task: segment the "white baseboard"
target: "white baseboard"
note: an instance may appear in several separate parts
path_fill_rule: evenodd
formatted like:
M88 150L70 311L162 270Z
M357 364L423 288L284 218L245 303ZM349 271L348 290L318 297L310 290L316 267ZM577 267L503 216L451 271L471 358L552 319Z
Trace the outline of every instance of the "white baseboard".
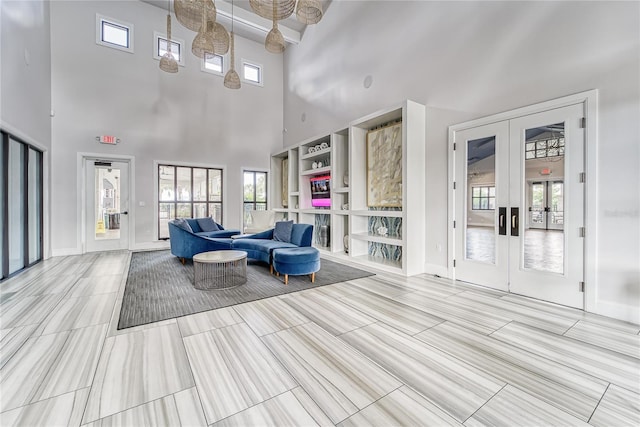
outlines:
M448 269L446 266L437 265L433 264L425 263L424 270L425 274L436 275L437 275L443 278L449 278L449 274Z
M82 253L81 249L79 248L61 248L57 249L52 249L51 252L51 257L64 256L81 255Z
M639 306L625 305L601 300L596 302L595 309L591 312L593 313L601 315L636 324L640 324L640 310Z
M147 242L139 243L135 245L130 249L133 251L156 250L169 249L171 244L167 241L155 241L153 242Z

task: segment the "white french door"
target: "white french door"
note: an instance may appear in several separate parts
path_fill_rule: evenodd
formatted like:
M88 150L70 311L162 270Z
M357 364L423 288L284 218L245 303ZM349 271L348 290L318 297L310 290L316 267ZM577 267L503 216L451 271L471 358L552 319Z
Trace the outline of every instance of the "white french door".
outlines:
M581 233L584 222L584 185L580 177L584 169L584 131L580 124L585 111L582 103L455 132L456 149L455 154L455 273L456 279L583 309L584 240Z
M90 159L85 159L85 222L85 251L90 252L129 249L129 223L128 219L129 197L129 163L125 162L95 160Z

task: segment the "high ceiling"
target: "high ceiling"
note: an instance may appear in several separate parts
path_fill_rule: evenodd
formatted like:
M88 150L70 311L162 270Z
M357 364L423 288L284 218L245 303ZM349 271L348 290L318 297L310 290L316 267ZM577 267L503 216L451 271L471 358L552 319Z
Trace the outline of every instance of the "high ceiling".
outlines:
M234 10L234 32L240 36L258 42L263 43L267 33L269 32L272 26L272 22L259 16L252 11L248 0L234 0L233 4ZM294 14L285 20L278 22L278 26L284 37L286 42L290 43L297 44L301 41L306 25L298 21ZM229 30L231 29L231 15L232 5L230 0L216 0L215 3L218 13L217 20ZM166 10L170 2L172 15L174 15L173 0L140 0L146 3ZM329 6L332 0L321 0L324 12Z

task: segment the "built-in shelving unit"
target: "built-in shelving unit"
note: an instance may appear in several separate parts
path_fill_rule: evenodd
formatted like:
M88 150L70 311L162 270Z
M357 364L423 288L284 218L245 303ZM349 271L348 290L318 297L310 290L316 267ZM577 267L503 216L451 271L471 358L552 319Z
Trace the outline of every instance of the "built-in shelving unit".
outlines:
M346 128L306 140L273 155L271 161L272 204L278 212L297 222L314 224L313 244L324 254L400 274L411 275L423 272L424 267L425 227L425 187L424 182L425 152L425 106L406 100L400 105L367 116L352 122ZM402 205L394 208L369 207L367 203L367 135L370 131L397 122L402 122ZM330 200L327 207L312 207L311 180L315 178L321 179L330 175ZM289 178L285 184L283 176Z

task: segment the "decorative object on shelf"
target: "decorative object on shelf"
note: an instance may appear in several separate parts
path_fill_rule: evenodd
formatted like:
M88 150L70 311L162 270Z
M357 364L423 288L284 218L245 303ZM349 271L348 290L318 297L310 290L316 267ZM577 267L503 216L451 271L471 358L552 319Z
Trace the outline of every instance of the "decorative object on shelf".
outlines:
M322 18L323 14L321 2L318 0L298 0L296 12L297 17L299 21L305 24L315 24L319 22Z
M343 240L344 251L345 253L349 253L349 237L348 235L344 235Z
M349 205L350 204L346 203L342 205L342 209L345 210L349 210Z
M171 32L171 23L170 4L168 1L167 27L167 50L160 60L159 64L159 68L163 71L170 73L178 73L178 64L175 58L172 53Z
M348 187L349 185L349 174L347 173L346 172L343 176L343 183L345 187Z
M367 204L370 207L402 207L402 123L400 122L369 131L367 135Z
M282 161L282 173L281 177L282 181L282 206L287 209L288 206L288 177L289 173L288 164L288 158L284 158Z
M323 150L328 148L329 147L327 142L324 142L320 144L321 149L323 149Z
M328 247L330 242L329 233L329 226L327 225L322 225L320 228L320 235L319 233L320 241L320 246L324 247Z
M315 151L315 147L309 147L308 150L308 154L314 153Z
M378 227L376 231L377 231L378 235L382 236L383 237L387 237L388 235L388 231L387 227L381 226L379 227Z
M313 162L312 165L312 169L316 169L318 168L318 164L317 162Z
M205 20L215 22L216 18L216 8L214 3L210 0L203 3L202 0L174 0L174 9L176 17L179 23L191 31L199 32L202 25L202 18L203 4L206 5L207 15Z
M239 89L241 86L241 84L239 76L235 70L235 59L234 36L234 4L232 0L232 27L230 35L230 67L226 74L224 78L224 86L230 89Z
M320 144L316 144L318 145L315 145L315 150L316 152L321 150L322 148Z

